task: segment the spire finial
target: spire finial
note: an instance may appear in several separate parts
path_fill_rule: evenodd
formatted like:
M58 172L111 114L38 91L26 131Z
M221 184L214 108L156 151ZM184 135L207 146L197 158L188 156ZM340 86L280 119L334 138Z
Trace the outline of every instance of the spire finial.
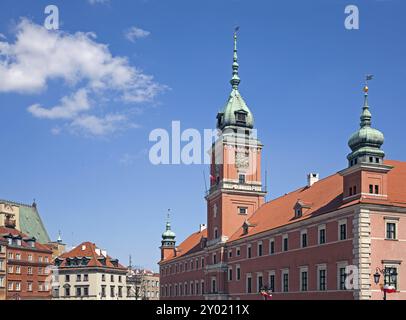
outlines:
M365 78L365 84L363 89L364 95L364 101L363 110L361 116L361 121L360 126L363 127L370 126L371 124L371 114L369 110L368 101L368 91L369 93L368 81L372 80L373 79L373 75L369 74L367 74Z
M61 231L59 229L58 234L57 242L59 243L62 243Z
M170 230L171 229L170 218L171 209L168 209L167 218L166 226L166 230Z
M233 63L232 67L233 71L233 75L231 80L230 82L234 90L238 90L238 85L239 87L240 80L238 72L239 68L238 60L237 47L237 32L239 31L239 27L237 26L234 31L234 48Z

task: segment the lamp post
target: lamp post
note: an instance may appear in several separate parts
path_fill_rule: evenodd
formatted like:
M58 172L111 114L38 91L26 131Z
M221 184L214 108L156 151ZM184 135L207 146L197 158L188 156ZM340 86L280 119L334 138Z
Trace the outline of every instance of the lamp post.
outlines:
M264 300L267 300L271 298L272 296L272 290L271 290L266 286L262 286L259 291L259 292L263 297Z
M376 272L374 275L374 280L375 284L379 284L381 273L383 276L383 289L384 293L383 300L387 300L387 290L386 285L388 284L387 281L387 277L389 277L389 282L391 283L395 283L396 281L397 274L396 269L388 268L389 267L384 267L384 269L380 269L379 267L376 268Z

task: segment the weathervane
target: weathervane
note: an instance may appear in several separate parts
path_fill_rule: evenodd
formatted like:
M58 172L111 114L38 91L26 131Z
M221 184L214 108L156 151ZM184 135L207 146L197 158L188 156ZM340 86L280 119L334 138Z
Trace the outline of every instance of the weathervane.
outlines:
M371 74L367 74L365 77L365 83L364 90L363 90L365 94L368 94L368 89L369 91L368 85L368 81L373 80L373 77L375 77Z

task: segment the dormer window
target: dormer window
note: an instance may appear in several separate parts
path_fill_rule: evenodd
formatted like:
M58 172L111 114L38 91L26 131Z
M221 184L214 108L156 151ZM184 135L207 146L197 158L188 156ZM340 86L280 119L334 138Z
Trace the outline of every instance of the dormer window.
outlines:
M302 209L301 208L297 208L295 211L295 218L300 218L302 215Z
M246 113L241 112L237 112L236 114L236 118L237 122L247 123L246 122Z
M295 205L294 208L294 214L295 218L299 218L311 208L311 204L303 202L302 200L298 200Z

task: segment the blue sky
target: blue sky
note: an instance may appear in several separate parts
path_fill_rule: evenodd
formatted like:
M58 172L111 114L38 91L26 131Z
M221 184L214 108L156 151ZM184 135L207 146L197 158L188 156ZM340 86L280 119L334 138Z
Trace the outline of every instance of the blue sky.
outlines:
M226 101L230 90L233 27L239 25L240 90L254 114L258 135L264 144L263 163L268 172L269 200L305 184L307 172L319 172L322 178L346 167L347 139L358 127L362 101L363 76L372 72L376 77L370 84L370 102L374 126L384 132L387 158L406 160L404 122L406 111L403 105L406 82L404 1L343 1L339 0L285 1L204 1L114 0L91 4L88 0L52 1L60 10L60 33L53 32L61 41L70 40L66 50L59 51L61 63L54 66L63 76L49 75L50 64L59 61L59 56L50 55L33 70L31 64L25 65L22 79L12 79L13 73L0 80L0 113L1 175L0 198L30 203L36 197L43 220L53 239L60 229L68 246L84 241L93 241L126 264L130 253L136 264L155 269L160 255L159 247L167 209L172 208L173 226L179 242L206 220L203 173L205 165L176 165L154 166L148 161L149 133L156 128L170 129L171 121L180 120L182 129L193 128L200 130L214 127L216 114ZM43 12L49 1L2 0L0 4L0 43L8 43L9 60L24 54L24 46L16 46L16 32L38 32L46 17ZM80 61L68 76L63 61L80 39L91 48L96 48L124 70L142 75L141 93L133 88L140 83L112 81L118 69L108 69L104 78L97 77L98 69L86 72L86 61ZM344 7L349 4L356 4L360 11L360 30L344 29ZM125 34L133 27L147 31L131 42ZM69 115L48 111L55 106L69 107ZM98 80L102 81L103 88L95 89ZM44 81L35 86L36 75ZM73 96L82 89L83 96ZM24 87L17 81L28 82ZM89 63L97 67L93 58ZM35 38L27 37L27 43ZM6 58L0 54L3 64Z

